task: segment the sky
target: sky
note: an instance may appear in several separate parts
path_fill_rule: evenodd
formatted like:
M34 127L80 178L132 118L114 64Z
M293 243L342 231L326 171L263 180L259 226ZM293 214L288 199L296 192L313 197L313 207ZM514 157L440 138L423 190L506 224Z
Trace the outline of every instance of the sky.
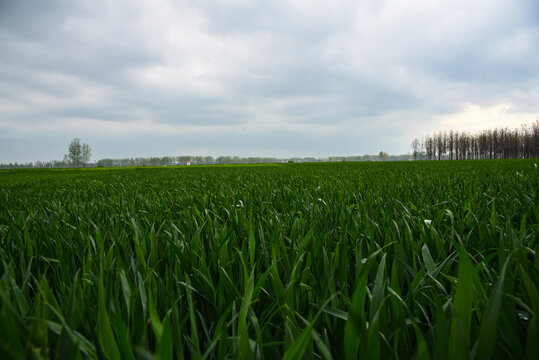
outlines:
M80 0L0 0L0 163L61 160L73 138L77 137L92 147L92 159L181 155L221 155L286 157L301 156L320 157L371 154L383 151L393 154L409 153L412 140L440 130L474 131L496 127L516 127L534 122L539 114L539 2L535 0L407 0L323 0L179 0Z

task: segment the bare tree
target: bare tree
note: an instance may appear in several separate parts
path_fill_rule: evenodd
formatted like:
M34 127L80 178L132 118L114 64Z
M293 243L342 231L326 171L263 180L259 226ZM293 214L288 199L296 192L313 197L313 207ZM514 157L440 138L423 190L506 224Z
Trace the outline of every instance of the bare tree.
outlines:
M532 124L531 134L532 138L532 156L535 157L539 157L539 115L536 119L536 122Z
M448 144L448 149L450 156L450 160L453 160L454 141L454 134L453 130L450 130L448 140L447 146Z
M90 161L91 157L91 149L89 145L87 144L83 144L81 150L82 154L81 155L81 160L84 168Z
M488 132L484 131L478 135L478 143L480 158L484 159L487 158L488 150Z
M415 138L412 142L411 145L413 152L414 160L417 160L418 155L421 148L420 142L419 139Z
M428 160L432 160L434 151L434 142L431 136L426 136L424 141L426 153L426 159Z
M459 160L460 141L460 135L458 131L454 133L454 142L455 154L456 160Z
M70 163L78 167L81 161L81 148L80 139L78 138L74 138L71 142L68 148L68 152L67 157Z
M68 148L68 154L64 156L64 161L69 161L67 162L78 168L81 164L85 165L89 162L91 155L91 147L87 144L81 144L80 139L75 137L71 142Z

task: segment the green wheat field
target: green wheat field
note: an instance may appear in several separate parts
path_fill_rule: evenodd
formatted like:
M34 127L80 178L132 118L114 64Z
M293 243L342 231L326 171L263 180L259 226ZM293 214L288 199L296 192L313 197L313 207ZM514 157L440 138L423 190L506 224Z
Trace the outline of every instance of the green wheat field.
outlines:
M535 359L539 351L539 262L536 256L539 245L539 160L520 160L283 164L275 165L0 171L0 354L2 358L65 359L229 359L354 359L358 358L483 359L494 358Z

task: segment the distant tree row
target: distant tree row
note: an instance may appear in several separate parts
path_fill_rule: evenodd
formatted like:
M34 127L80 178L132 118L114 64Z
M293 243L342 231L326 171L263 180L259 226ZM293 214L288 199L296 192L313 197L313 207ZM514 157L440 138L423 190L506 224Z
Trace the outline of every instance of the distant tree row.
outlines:
M97 161L96 165L106 167L139 166L155 166L184 165L189 161L191 165L218 164L251 164L270 163L293 162L330 162L353 161L369 161L390 160L397 161L408 160L409 155L391 155L382 151L377 155L341 156L337 156L324 158L306 157L295 157L286 159L270 157L250 157L228 156L220 156L215 158L211 156L173 156L142 158L144 157L117 159L102 159Z
M193 165L216 164L232 164L269 163L280 162L281 160L276 158L262 157L250 157L244 158L236 156L222 156L215 158L211 156L165 156L163 157L141 157L117 159L110 159L108 158L97 161L97 166L109 167L122 166L157 166L180 165L185 165L188 161Z
M349 162L356 161L401 161L409 159L409 154L399 155L392 155L382 151L375 155L368 154L353 156L337 156L321 158L309 157L277 158L271 157L255 157L221 156L217 157L207 156L175 156L153 157L141 157L118 159L102 159L90 164L85 157L83 161L78 155L77 146L74 151L65 156L63 161L40 161L24 163L16 163L0 164L0 169L29 168L64 168L78 166L82 165L88 167L114 167L137 166L157 166L184 165L189 161L191 165L218 164L255 164L259 163L306 162L341 162L345 161Z
M539 157L539 119L530 125L523 124L520 128L514 129L505 128L499 129L498 128L480 131L472 134L468 132L451 131L440 131L428 136L421 140L416 137L411 144L414 159L439 160L446 159L450 160L483 159L500 159L523 158L532 158Z

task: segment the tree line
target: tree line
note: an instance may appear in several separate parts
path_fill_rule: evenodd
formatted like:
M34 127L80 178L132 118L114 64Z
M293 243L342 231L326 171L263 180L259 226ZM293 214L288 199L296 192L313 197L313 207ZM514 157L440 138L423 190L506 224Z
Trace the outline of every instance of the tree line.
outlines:
M84 161L77 157L75 150L74 156L66 155L63 161L40 161L24 163L16 163L0 164L0 169L47 168L64 168L81 166L90 167L115 167L138 166L156 166L185 165L189 161L191 165L237 164L251 164L292 162L296 163L305 162L330 162L373 161L403 161L409 159L409 154L399 155L393 155L382 151L375 155L368 154L353 156L336 156L319 158L311 157L294 157L290 158L258 157L222 156L217 157L207 156L175 156L153 157L139 157L115 159L109 158L101 159L91 163Z
M539 118L535 122L530 125L524 124L519 128L515 129L503 128L497 128L479 131L474 133L463 131L439 131L427 136L422 139L415 138L411 144L413 159L438 160L497 159L530 158L539 157Z
M159 166L182 165L202 165L225 164L251 164L272 163L295 162L323 162L356 161L391 160L395 161L404 160L408 160L408 155L390 155L382 150L378 155L348 156L337 156L324 158L304 157L283 158L267 157L250 157L228 156L220 156L215 158L211 156L175 156L153 157L140 157L117 159L105 158L92 163L90 162L92 153L89 145L81 142L80 138L74 138L69 145L67 154L65 154L62 161L48 161L44 162L40 161L35 162L0 164L0 169L48 168L91 167L116 167L139 166Z

